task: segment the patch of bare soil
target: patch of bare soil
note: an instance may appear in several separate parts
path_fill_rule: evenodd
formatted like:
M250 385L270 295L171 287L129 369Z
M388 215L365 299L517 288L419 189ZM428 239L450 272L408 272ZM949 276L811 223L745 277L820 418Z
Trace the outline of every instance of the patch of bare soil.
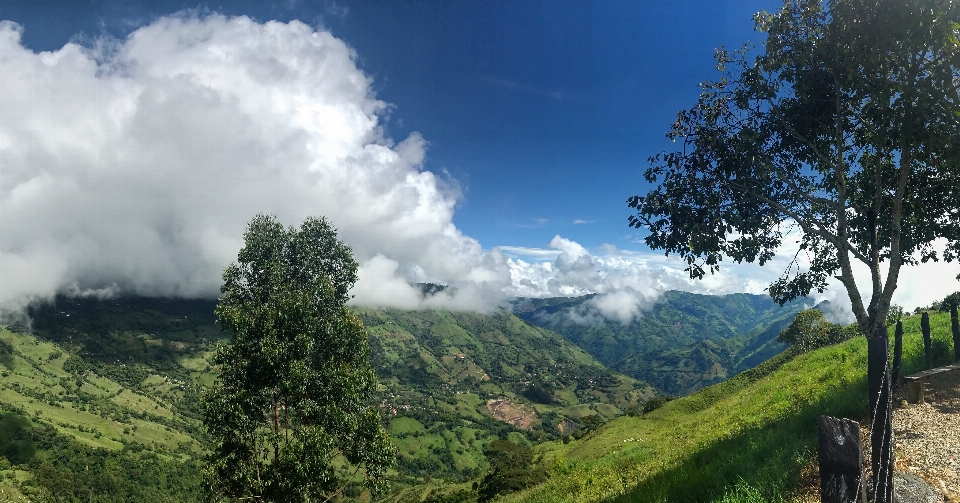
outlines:
M491 413L495 419L503 421L521 429L529 429L536 419L536 412L521 404L516 404L504 398L487 400L487 408Z

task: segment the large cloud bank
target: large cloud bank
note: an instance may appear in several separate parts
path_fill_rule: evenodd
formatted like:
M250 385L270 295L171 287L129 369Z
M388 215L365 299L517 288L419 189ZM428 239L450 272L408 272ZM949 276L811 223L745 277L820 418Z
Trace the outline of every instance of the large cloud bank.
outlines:
M708 293L759 292L783 269L732 267L702 282L690 282L678 261L655 254L627 252L608 246L592 252L558 235L545 249L485 248L452 224L458 186L423 168L428 142L417 133L397 142L385 135L380 122L390 106L374 97L370 79L357 67L352 49L329 33L298 22L261 24L246 18L167 16L137 30L124 40L99 40L92 48L69 43L56 52L35 53L21 45L19 25L0 21L0 313L58 293L105 295L122 292L159 296L213 297L218 294L221 270L237 256L245 226L256 213L273 213L283 222L295 225L308 215L325 215L334 223L361 263L354 302L363 305L406 308L435 307L485 311L513 296L548 296L599 293L592 305L598 315L627 322L665 289L678 289ZM425 299L413 282L438 282L452 287Z
M20 45L20 27L8 21L0 24L0 307L10 309L55 292L123 291L164 296L216 296L222 269L237 255L246 223L258 212L275 213L281 221L294 225L309 215L324 215L332 220L361 263L361 280L355 291L359 302L413 305L418 297L407 281L460 282L464 305L493 303L510 277L505 262L459 231L451 222L458 192L423 168L426 141L417 133L397 143L385 137L378 122L387 105L373 97L370 79L357 68L351 48L330 34L299 22L258 24L247 18L168 16L135 31L125 41L105 40L91 48L70 44L55 52L34 53Z

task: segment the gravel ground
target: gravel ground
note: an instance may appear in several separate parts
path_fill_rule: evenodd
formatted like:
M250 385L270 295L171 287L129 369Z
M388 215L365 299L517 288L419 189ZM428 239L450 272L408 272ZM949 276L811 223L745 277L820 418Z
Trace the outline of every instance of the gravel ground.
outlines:
M944 496L946 501L960 502L960 371L954 370L933 375L927 378L925 385L925 404L906 404L904 390L896 395L893 423L896 448L896 470L915 474L926 480Z

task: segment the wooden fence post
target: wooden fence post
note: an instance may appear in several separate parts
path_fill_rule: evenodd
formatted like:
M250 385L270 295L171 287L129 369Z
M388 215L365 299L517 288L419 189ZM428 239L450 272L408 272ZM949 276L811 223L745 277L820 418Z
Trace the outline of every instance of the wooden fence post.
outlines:
M898 320L896 324L895 335L894 355L893 357L891 385L895 389L899 388L899 383L902 359L902 350L903 328L902 321Z
M951 323L954 346L955 361L960 361L960 320L958 320L958 307L954 306L951 310Z
M820 478L821 503L865 503L866 499L865 483L863 479L864 459L861 443L859 426L855 421L827 416L820 416L819 423L818 461Z
M932 369L932 347L930 323L928 311L922 312L921 321L921 329L923 338L925 355L926 366L925 370Z
M873 337L868 338L868 384L870 395L869 399L871 422L871 462L873 473L874 503L893 503L893 473L894 463L891 396L891 377L889 363L889 342L886 327L882 324L874 330Z

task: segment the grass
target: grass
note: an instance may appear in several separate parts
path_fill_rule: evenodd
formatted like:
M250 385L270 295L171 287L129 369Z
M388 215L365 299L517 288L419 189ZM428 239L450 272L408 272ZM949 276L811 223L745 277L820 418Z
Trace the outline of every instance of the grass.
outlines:
M194 452L201 452L200 444L185 431L175 428L169 428L169 424L191 424L192 420L178 416L163 398L171 393L174 386L164 384L163 376L151 375L146 382L157 384L135 391L109 379L87 371L77 387L77 376L64 370L64 363L72 353L56 344L38 339L32 335L1 328L0 342L5 348L0 363L3 380L0 384L0 402L18 407L26 415L39 422L51 425L58 431L92 447L119 450L124 447L124 440L135 440L153 447L164 453L172 453L185 444ZM124 416L146 414L171 421L167 424L131 417L118 420L118 415Z
M817 440L817 418L824 414L864 421L867 412L866 341L863 337L793 357L786 353L729 380L667 404L644 416L618 418L579 441L545 443L535 449L552 477L539 486L502 498L503 502L572 502L591 501L614 502L718 502L791 501L799 498L798 478L814 459ZM904 372L908 374L922 370L925 364L918 315L904 319ZM949 314L931 314L935 366L950 363L953 358Z

